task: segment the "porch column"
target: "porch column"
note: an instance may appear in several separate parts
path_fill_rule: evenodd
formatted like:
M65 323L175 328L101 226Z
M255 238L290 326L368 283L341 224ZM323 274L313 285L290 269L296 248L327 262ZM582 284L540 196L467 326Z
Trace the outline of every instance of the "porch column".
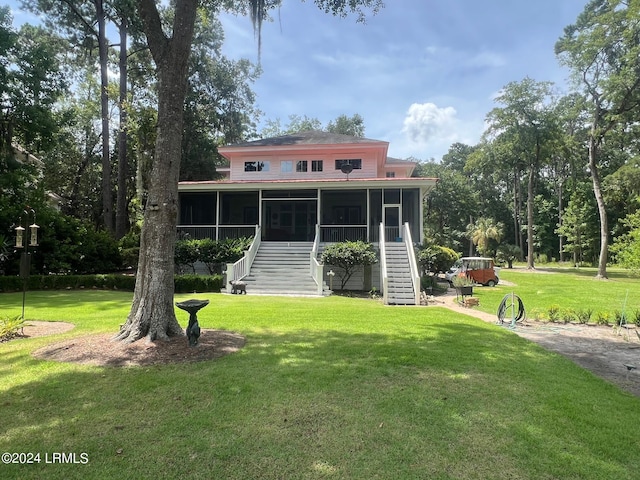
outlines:
M220 190L216 191L216 205L215 236L215 241L219 240L219 236L220 216L221 207L220 196Z

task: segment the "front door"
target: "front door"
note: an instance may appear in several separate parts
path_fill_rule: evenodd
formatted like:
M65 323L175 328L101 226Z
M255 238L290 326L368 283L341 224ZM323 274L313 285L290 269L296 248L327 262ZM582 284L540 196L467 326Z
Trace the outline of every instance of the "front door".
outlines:
M315 226L317 222L317 200L263 200L263 221L262 240L267 241L300 241L309 242L314 240L315 232Z
M400 238L400 205L384 205L384 212L385 241L396 241L396 239Z

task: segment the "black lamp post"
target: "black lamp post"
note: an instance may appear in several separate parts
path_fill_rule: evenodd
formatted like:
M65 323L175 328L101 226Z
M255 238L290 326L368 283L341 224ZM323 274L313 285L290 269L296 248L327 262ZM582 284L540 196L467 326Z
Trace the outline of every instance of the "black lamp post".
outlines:
M15 247L22 250L20 264L20 277L23 281L22 319L24 320L25 305L27 284L30 271L31 259L31 254L28 249L38 247L38 231L39 227L36 223L36 215L34 210L30 207L26 207L22 214L18 225L15 229L16 233L16 240ZM30 226L28 224L31 217L33 222ZM28 238L26 237L27 231L26 226L28 229Z

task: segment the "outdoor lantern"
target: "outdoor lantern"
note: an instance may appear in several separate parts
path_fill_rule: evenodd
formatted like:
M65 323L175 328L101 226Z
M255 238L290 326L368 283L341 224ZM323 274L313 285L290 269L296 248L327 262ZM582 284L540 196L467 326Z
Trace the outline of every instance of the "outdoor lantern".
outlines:
M25 229L20 225L19 226L15 228L16 234L16 242L15 247L18 248L23 248L24 246L24 233Z
M38 230L40 227L34 222L33 224L29 226L30 232L30 246L38 246Z

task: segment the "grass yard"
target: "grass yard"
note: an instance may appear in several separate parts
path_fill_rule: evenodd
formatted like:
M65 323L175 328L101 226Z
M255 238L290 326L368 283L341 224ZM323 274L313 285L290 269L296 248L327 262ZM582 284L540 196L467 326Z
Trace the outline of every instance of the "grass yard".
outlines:
M570 317L580 311L592 310L590 323L596 323L598 317L608 320L608 324L614 324L616 316L624 310L628 323L633 323L637 317L640 321L640 278L621 270L609 269L609 280L595 279L596 269L592 268L543 268L537 273L531 273L522 267L518 269L502 269L500 273L501 283L494 288L484 287L474 288L474 296L480 297L480 309L490 313L496 313L499 304L504 296L513 292L522 299L529 317L535 317L549 320L549 308L557 309L559 317Z
M374 301L341 297L319 298L289 298L200 294L212 303L198 314L202 327L237 331L248 338L242 351L215 361L150 367L111 368L38 361L29 355L34 349L63 338L116 330L127 315L131 294L116 292L28 292L26 315L29 320L65 320L78 326L70 332L54 337L23 339L0 344L0 452L39 452L42 463L30 465L0 465L0 479L148 479L169 478L210 479L575 479L630 480L640 478L640 400L556 355L502 328L441 308L385 307ZM0 313L14 315L21 311L21 294L0 294ZM86 464L45 463L56 452L75 453L78 461L89 460ZM485 305L505 294L499 289L478 289ZM546 284L521 292L526 304L528 295ZM186 325L186 313L178 311L180 323ZM518 283L515 273L504 278Z

